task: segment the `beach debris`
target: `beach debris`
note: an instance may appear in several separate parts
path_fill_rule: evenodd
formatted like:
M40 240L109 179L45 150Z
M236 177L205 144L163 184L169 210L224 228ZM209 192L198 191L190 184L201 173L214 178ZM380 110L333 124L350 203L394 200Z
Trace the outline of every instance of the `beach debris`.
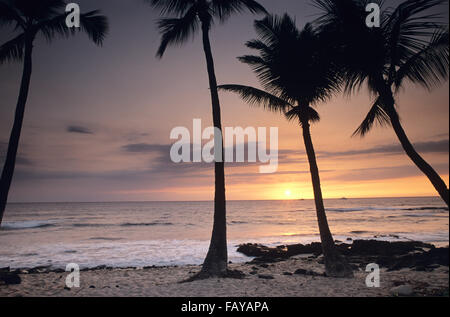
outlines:
M411 285L407 284L403 285L402 285L394 287L390 289L390 293L395 296L412 296L414 293L414 291Z

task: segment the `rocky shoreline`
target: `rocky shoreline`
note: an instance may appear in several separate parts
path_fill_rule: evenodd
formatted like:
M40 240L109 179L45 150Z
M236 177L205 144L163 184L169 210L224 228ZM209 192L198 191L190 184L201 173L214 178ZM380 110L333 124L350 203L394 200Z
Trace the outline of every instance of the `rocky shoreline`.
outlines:
M348 261L357 269L358 267L365 266L369 263L374 263L391 271L407 268L414 269L418 271L431 271L437 267L442 266L449 266L449 247L437 248L433 245L417 241L403 241L393 242L373 240L355 240L352 244L342 243L337 243L336 246L340 253L347 257ZM248 256L255 257L250 263L272 263L285 260L298 255L310 255L311 258L320 258L322 252L321 243L312 243L306 245L300 244L288 245L284 245L276 247L269 247L258 244L244 244L239 246L237 251Z
M4 268L0 269L0 296L132 296L219 296L362 296L448 296L449 247L437 248L432 245L416 241L392 242L369 240L355 240L352 244L338 243L338 250L346 256L354 269L355 277L350 279L338 279L325 276L320 243L302 244L269 247L257 244L243 244L238 247L238 251L254 259L246 263L230 264L230 268L242 273L239 278L213 279L182 284L178 283L200 271L200 266L171 266L165 267L149 266L141 268L116 268L105 266L81 269L83 286L77 290L67 288L64 283L67 272L49 267L39 267L28 269L16 269ZM366 266L370 263L375 263L380 266L382 273L382 288L368 288L365 283L367 275Z

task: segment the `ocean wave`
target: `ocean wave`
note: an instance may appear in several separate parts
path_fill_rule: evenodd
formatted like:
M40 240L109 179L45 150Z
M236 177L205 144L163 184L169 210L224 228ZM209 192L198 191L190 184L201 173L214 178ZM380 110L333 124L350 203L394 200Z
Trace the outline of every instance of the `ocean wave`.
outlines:
M19 221L15 222L6 222L2 224L1 229L6 230L21 230L39 228L44 228L51 227L55 225L55 223L51 221Z
M117 241L122 240L122 238L106 237L91 237L93 238L89 238L89 240L97 240L112 241Z
M103 227L114 226L114 224L110 224L92 223L74 223L76 224L71 224L72 227Z
M346 212L363 211L369 209L367 208L327 208L326 211L335 212Z
M157 225L164 226L171 226L175 224L169 222L163 223L165 222L152 222L150 223L123 223L119 225L122 226L126 226L124 227L133 226L131 227L140 226L159 226Z
M409 211L413 211L417 210L421 211L432 210L442 210L449 211L449 208L447 207L416 207L412 208L405 208L401 210Z
M450 210L446 207L438 207L427 206L423 207L413 207L409 208L399 207L360 207L338 208L327 208L326 211L335 212L347 212L368 211L433 211L431 210L440 211L446 211Z

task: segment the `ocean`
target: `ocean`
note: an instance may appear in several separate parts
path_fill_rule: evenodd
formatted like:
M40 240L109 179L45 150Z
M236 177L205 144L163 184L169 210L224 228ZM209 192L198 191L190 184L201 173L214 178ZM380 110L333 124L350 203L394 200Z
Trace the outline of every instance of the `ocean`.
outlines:
M114 267L171 266L190 264L201 264L207 252L212 226L213 202L117 202L112 203L13 203L8 205L0 232L0 267L25 268L48 266L55 268L65 268L68 263L77 263L82 269L104 265ZM373 239L393 241L408 240L418 240L445 247L449 242L449 210L439 198L422 198L331 199L325 201L330 227L336 240L349 242L348 238L357 239ZM242 243L262 243L270 246L319 241L319 236L313 200L292 200L288 201L231 201L227 203L228 219L229 260L233 262L247 262L250 258L236 252L236 246Z

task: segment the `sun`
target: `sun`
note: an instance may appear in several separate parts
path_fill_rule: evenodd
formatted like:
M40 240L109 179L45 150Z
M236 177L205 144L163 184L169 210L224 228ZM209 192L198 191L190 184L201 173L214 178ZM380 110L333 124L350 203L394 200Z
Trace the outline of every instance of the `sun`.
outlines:
M286 190L285 192L285 196L289 198L292 196L292 191L290 190Z

